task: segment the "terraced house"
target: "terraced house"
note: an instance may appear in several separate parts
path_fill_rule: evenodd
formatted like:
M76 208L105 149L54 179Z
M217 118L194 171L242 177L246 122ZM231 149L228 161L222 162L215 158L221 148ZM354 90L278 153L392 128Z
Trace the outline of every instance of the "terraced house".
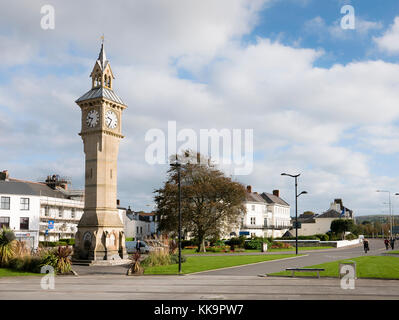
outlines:
M252 186L247 186L246 200L245 201L246 213L242 215L240 228L235 233L239 235L262 237L280 237L291 227L290 209L290 205L284 200L280 196L279 190L274 190L272 194L264 192L262 193L252 192Z
M45 182L38 182L26 181L10 178L7 170L0 173L0 198L1 202L0 211L0 227L6 227L12 229L18 239L26 242L28 246L34 249L38 247L39 241L57 241L62 238L73 238L77 230L77 225L83 213L84 201L83 203L84 193L82 190L70 190L68 186L69 182L56 175L48 176Z

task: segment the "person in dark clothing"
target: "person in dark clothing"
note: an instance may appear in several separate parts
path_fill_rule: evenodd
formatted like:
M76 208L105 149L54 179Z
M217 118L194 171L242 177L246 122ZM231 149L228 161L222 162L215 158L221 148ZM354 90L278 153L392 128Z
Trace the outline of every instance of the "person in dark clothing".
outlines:
M364 250L366 254L370 249L369 248L369 243L367 239L364 239L363 242Z
M394 250L395 239L393 238L391 238L390 243L391 249Z
M384 241L384 243L387 251L389 248L389 240L386 238Z
M136 245L136 252L140 252L140 240L137 240Z

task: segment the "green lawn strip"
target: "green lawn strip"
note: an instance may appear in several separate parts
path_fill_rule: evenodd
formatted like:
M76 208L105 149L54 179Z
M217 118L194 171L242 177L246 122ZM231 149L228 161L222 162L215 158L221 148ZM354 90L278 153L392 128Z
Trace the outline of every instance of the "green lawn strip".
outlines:
M4 268L0 268L0 277L7 277L18 276L22 276L43 275L39 273L24 272L22 271L17 271L10 269Z
M208 251L204 253L202 252L197 252L196 249L183 249L182 252L183 255L188 254L199 254L197 255L205 254L209 254L228 253L234 253L232 252L214 252ZM298 247L298 251L309 250L317 250L328 249L332 249L333 247L328 246L324 246L322 247ZM278 248L268 249L267 253L268 252L272 252L289 251L295 251L295 247L291 248ZM246 253L253 253L260 252L260 250L251 249L247 249L243 252ZM244 253L242 252L236 252L239 253Z
M210 270L242 265L273 260L287 258L295 256L291 254L283 254L279 255L263 255L217 256L197 256L187 257L187 261L182 264L182 273L186 274L190 273ZM171 265L152 267L145 268L144 274L178 274L178 264Z
M358 278L368 278L391 279L399 279L399 260L397 257L387 256L363 256L355 258L330 262L311 266L307 268L322 268L326 270L320 272L320 277L339 277L339 263L342 262L356 261L356 272ZM313 277L317 276L317 272L295 272L295 276L302 277ZM269 274L275 276L291 276L291 271L283 271L281 272Z
M386 251L386 253L388 253L399 254L399 250L395 250L397 251Z

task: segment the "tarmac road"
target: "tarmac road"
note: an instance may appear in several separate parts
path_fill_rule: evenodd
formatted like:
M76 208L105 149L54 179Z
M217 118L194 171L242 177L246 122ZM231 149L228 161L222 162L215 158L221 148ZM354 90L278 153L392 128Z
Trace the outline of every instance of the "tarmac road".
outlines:
M364 254L363 245L358 245L344 248L328 249L324 250L300 251L299 254L306 254L306 256L301 256L291 259L270 261L254 264L215 270L196 273L198 275L228 275L232 276L249 275L255 276L257 275L282 271L286 268L297 267L304 267L337 260L353 258L364 255L379 255L386 250L383 241L383 240L373 239L369 240L370 250L367 254ZM283 253L293 253L291 252L285 252Z

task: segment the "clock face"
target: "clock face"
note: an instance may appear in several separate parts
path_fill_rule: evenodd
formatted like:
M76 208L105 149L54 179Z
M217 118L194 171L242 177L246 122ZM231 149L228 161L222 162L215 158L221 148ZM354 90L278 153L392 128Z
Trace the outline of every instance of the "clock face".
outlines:
M90 110L88 114L86 120L86 122L87 126L92 128L96 126L99 120L99 113L95 110Z
M109 128L114 129L116 128L118 121L116 114L113 111L109 110L106 113L105 118L106 124Z

